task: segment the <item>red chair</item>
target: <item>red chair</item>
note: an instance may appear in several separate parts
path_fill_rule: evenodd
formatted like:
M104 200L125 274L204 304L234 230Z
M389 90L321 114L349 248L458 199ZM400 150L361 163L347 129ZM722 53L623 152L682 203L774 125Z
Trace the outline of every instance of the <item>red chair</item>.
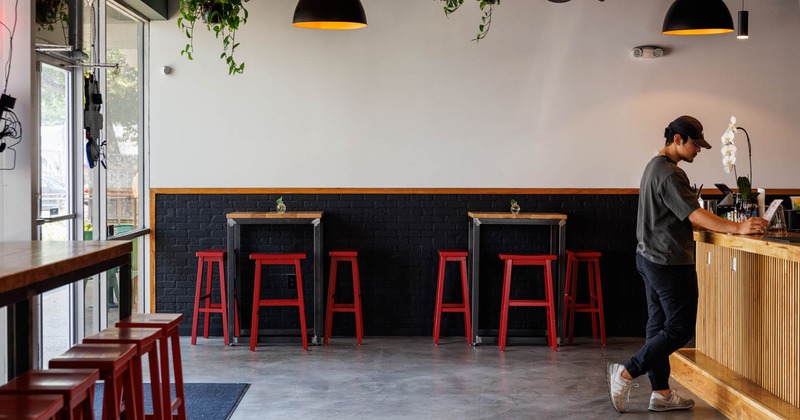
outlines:
M177 419L186 420L184 385L183 381L179 334L179 326L183 319L183 315L175 313L157 313L145 314L137 313L116 323L117 328L161 328L162 336L159 340L159 354L162 383L162 394L161 401L168 418L173 417L173 413L177 410ZM170 363L170 353L169 348L171 344L172 366L176 391L176 399L172 401L170 390Z
M361 305L360 278L358 263L358 251L354 250L349 251L339 250L328 252L331 258L330 277L329 277L327 306L325 322L324 340L324 344L327 345L332 332L332 319L334 313L355 313L357 344L361 346L363 335L363 323ZM334 299L336 287L337 267L339 262L350 262L352 269L352 273L353 291L354 299L353 303L335 303Z
M95 384L100 378L100 372L96 369L52 369L48 370L30 370L13 379L0 388L0 395L5 399L10 397L22 401L25 396L33 396L56 395L62 397L62 407L58 416L61 419L94 419L94 413L93 408ZM0 412L5 412L4 408L9 407L3 401L0 405ZM25 418L12 416L11 419Z
M153 400L153 417L157 419L168 419L169 415L165 412L162 400L162 386L159 373L160 369L157 342L162 336L162 330L158 328L109 328L92 336L84 338L83 343L88 344L92 343L131 344L136 345L137 351L134 363L134 375L135 391L139 394L135 400L142 404L137 408L140 413L145 413L143 388L142 357L147 354L149 365L149 374L151 382L151 391Z
M599 261L601 256L601 252L591 251L573 251L567 250L567 263L564 302L564 334L569 340L569 345L573 344L575 313L590 313L592 328L592 337L597 339L598 323L599 325L601 344L606 346L606 339L600 269ZM577 303L577 288L579 263L587 263L589 302L585 303Z
M222 318L224 345L228 347L228 323L227 294L224 265L226 251L221 249L210 249L196 252L198 259L198 266L194 307L191 345L196 345L197 337L197 331L200 313L205 313L203 331L203 338L209 338L209 322L210 314L215 313L221 314ZM221 299L221 303L212 303L212 274L214 262L218 264ZM238 306L234 296L234 318L236 335L240 336L240 330L238 312ZM207 274L204 288L203 284L203 268L207 263ZM202 301L204 306L200 307ZM205 293L201 292L205 288Z
M505 351L509 307L545 307L547 318L547 340L553 351L557 351L557 343L555 321L555 313L551 262L557 260L557 255L519 255L499 254L500 259L504 261L504 275L502 297L499 342L500 349ZM545 271L544 279L545 285L545 300L510 299L512 267L516 266L542 266Z
M60 395L0 395L0 419L29 420L56 420L64 405L64 398Z
M306 258L306 254L302 253L288 253L282 254L260 253L254 253L250 255L250 259L255 261L256 267L254 281L251 329L250 350L254 351L258 341L258 327L259 319L258 312L261 307L282 307L286 306L298 308L300 317L300 326L302 343L304 350L308 350L307 336L302 281L302 274L300 261ZM294 265L296 275L297 299L261 299L260 294L262 267L270 265Z
M435 345L438 345L439 339L442 313L463 313L464 319L465 334L468 344L471 344L471 326L470 305L468 289L466 259L469 252L462 250L438 250L439 260L437 283L437 291L435 307L433 336ZM458 303L443 303L443 297L446 262L458 262L460 267L462 298L462 302Z
M67 368L82 369L99 369L100 377L104 382L103 409L103 419L119 419L122 412L121 405L124 401L124 411L126 419L144 419L144 413L137 409L143 406L145 402L137 400L143 396L137 392L134 380L135 375L134 358L138 352L134 344L77 344L60 356L50 360L49 365L51 369Z

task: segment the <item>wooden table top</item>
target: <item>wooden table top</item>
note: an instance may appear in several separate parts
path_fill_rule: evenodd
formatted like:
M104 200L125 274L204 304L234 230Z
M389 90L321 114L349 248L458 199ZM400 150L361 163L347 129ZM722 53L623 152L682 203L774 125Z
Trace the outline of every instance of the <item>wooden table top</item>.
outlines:
M514 214L510 212L470 212L467 213L469 217L473 218L494 219L523 219L546 220L566 220L568 215L557 213L551 213L521 212L517 214Z
M274 211L272 212L237 212L229 213L225 216L229 219L315 219L323 217L323 211L312 211L290 212L279 213Z
M132 245L130 241L13 241L11 242L0 242L0 294L27 287L39 282L89 267L132 252Z

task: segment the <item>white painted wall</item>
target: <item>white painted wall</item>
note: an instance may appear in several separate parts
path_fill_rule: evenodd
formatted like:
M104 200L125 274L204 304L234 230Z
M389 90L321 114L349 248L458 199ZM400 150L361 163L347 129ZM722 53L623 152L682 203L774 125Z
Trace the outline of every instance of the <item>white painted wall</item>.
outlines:
M659 34L670 0L575 1L563 4L526 0L504 0L496 9L490 35L478 44L471 42L480 19L476 1L470 0L450 19L443 15L440 2L428 0L363 0L370 26L364 30L339 32L298 29L290 25L296 1L249 1L250 20L239 34L238 59L247 62L244 75L229 77L217 42L205 29L197 28L193 63L178 55L186 41L173 20L151 24L151 187L637 187L644 163L663 145L663 128L675 117L687 113L700 119L714 148L686 167L693 183L736 182L723 172L718 144L730 116L734 114L753 137L754 184L771 188L797 188L798 184L800 93L800 8L794 0L749 1L751 39L739 42L733 34L701 37L672 37ZM633 59L632 46L656 44L669 50L667 57L651 60ZM741 3L727 0L734 17ZM160 73L165 64L174 68L171 76Z

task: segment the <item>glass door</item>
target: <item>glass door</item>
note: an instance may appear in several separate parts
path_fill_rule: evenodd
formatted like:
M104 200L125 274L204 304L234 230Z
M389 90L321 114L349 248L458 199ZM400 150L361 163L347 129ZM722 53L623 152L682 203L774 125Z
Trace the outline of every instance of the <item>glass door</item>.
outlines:
M73 98L73 71L57 65L39 61L39 156L38 173L39 177L37 231L39 240L48 241L65 241L74 239L75 207L73 202L74 192L73 159L74 145L72 104ZM49 359L64 352L73 344L75 337L73 324L74 320L73 291L73 286L65 286L45 293L41 297L41 356L42 366L46 366Z

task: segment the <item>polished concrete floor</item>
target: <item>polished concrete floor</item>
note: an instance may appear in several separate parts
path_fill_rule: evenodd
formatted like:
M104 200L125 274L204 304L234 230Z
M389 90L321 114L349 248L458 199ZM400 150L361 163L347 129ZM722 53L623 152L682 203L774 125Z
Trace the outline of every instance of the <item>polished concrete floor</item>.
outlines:
M191 346L188 337L181 342L185 382L243 382L252 384L234 414L233 419L537 419L645 418L676 419L712 419L725 417L672 380L673 387L686 397L694 398L697 404L692 410L682 412L652 413L646 410L650 392L647 377L636 379L641 386L632 390L627 413L617 414L610 405L605 384L605 366L608 361L623 362L639 348L642 338L614 338L605 348L592 339L578 339L574 346L560 348L557 353L542 345L512 345L501 353L495 345L469 346L461 337L445 337L434 347L431 337L366 337L362 346L356 346L353 338L332 338L329 346L313 346L306 352L298 345L261 345L252 353L247 346L224 347L221 338L199 339L197 346Z

